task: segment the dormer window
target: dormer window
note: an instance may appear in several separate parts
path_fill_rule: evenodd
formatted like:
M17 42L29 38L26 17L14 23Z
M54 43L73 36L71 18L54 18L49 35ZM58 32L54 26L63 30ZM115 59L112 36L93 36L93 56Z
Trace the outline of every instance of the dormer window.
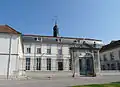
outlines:
M59 38L60 39L56 39L57 42L61 42L61 39Z
M41 38L37 37L35 37L34 40L37 41L41 41Z

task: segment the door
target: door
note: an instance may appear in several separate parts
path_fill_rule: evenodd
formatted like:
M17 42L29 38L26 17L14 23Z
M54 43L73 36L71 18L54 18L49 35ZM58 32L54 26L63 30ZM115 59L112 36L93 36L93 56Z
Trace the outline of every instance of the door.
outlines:
M80 75L84 75L87 76L91 74L93 74L93 68L94 70L92 57L87 57L89 58L83 58L85 59L81 58L83 59L79 59L79 65Z
M58 62L58 70L63 70L63 62Z

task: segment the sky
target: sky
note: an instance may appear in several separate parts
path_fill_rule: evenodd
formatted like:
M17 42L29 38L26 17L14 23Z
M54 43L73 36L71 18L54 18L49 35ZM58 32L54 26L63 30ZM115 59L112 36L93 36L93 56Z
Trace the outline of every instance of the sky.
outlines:
M53 31L53 29L54 23L56 18L57 20L57 22L59 29L60 36L69 37L70 37L91 38L101 40L105 43L107 44L108 43L112 40L119 40L120 38L120 0L0 0L0 24L6 24L17 30L24 34L29 34L48 35L52 35ZM55 17L56 15L57 17L57 18Z

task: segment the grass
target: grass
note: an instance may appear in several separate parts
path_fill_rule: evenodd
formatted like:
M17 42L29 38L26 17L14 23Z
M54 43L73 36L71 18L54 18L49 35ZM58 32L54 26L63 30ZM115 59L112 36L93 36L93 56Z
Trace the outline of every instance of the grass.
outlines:
M120 82L112 82L114 83L106 84L97 84L85 85L75 86L71 86L74 87L120 87Z

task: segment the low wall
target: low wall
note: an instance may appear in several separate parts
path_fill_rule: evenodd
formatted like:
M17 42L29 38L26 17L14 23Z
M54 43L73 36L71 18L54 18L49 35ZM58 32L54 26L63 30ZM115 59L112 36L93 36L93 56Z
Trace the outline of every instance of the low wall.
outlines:
M103 75L120 75L120 71L116 70L103 70L105 71L101 71L100 74Z
M42 77L71 77L72 75L72 71L26 71L26 75L29 77L37 77L35 78Z

